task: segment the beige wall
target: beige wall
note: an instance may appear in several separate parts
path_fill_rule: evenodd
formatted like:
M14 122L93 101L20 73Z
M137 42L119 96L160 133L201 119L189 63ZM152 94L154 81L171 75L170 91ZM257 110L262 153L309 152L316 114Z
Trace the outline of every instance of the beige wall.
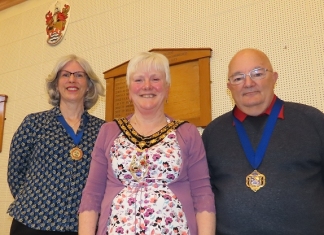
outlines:
M324 0L316 0L184 0L69 0L71 8L69 24L63 41L57 46L50 46L46 43L45 22L45 15L55 0L30 0L6 10L0 12L0 94L8 95L4 133L3 150L0 154L0 234L8 234L11 218L5 213L12 198L6 182L6 172L10 141L15 130L28 113L50 109L44 87L44 79L51 70L58 57L70 53L74 53L87 59L99 76L105 71L127 60L137 51L147 51L154 48L165 48L210 47L213 51L211 62L212 94L212 113L215 118L233 107L226 88L226 73L228 60L237 50L247 47L256 47L266 52L272 60L275 69L279 74L276 92L282 99L310 104L324 111L323 96L323 78L324 64L323 60L324 44ZM104 119L104 98L89 112Z

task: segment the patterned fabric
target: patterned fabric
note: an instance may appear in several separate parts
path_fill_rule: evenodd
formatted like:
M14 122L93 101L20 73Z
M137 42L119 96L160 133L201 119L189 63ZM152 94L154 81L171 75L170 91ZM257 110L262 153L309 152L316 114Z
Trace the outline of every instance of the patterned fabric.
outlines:
M135 144L129 141L122 132L115 141L110 151L114 175L126 186L114 199L112 205L112 210L107 229L108 234L177 234L186 235L190 233L187 225L187 221L180 202L174 193L168 188L168 184L178 178L182 164L181 151L178 143L176 140L176 134L174 130L158 143L142 152ZM144 158L148 163L148 172L144 179L137 182L137 178L132 176L129 167L134 157L140 162Z
M72 140L56 117L62 115L58 107L54 107L53 109L43 112L31 114L26 117L14 135L11 144L8 168L8 182L14 201L10 206L8 210L9 215L13 217L18 221L34 229L53 231L77 231L78 223L77 213L82 193L88 174L91 157L91 153L99 130L104 121L91 115L87 111L83 114L89 119L85 127L83 117L78 131L84 128L84 133L81 141L78 146L83 152L83 160L75 161L71 159L69 151L75 146Z
M176 140L180 146L181 154L182 164L178 178L167 185L177 197L181 203L188 222L188 226L191 234L198 234L196 219L196 213L204 211L215 213L214 195L211 189L206 158L204 149L201 137L197 129L193 124L185 123L175 130L176 136ZM93 210L100 214L98 225L97 235L106 235L108 218L110 217L112 202L116 195L123 190L125 186L122 183L115 175L112 166L110 151L115 140L119 135L121 131L117 123L113 121L104 124L100 130L92 154L91 164L89 174L86 185L82 193L82 199L79 209L79 213Z

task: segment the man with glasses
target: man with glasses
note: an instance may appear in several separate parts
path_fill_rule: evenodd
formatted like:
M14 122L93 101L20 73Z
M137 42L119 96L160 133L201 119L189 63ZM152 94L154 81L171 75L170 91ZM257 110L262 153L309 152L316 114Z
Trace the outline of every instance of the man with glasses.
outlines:
M316 235L324 234L324 114L315 108L306 105L282 101L273 93L278 74L273 69L268 57L261 51L249 48L239 51L231 60L228 67L228 81L227 86L230 91L235 102L233 110L213 120L205 129L202 136L206 150L210 173L212 189L215 195L217 223L217 235L303 235L307 234Z

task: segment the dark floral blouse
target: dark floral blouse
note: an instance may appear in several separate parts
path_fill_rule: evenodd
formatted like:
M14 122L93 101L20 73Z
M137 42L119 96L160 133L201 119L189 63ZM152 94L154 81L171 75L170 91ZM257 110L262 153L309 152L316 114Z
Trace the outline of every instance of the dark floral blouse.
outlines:
M70 150L76 146L72 139L57 118L62 115L58 106L52 109L47 111L31 114L25 117L25 118L14 135L11 143L8 170L8 182L14 201L10 206L8 210L9 215L31 228L40 230L57 231L77 231L78 225L78 217L77 213L83 189L87 178L90 165L91 153L100 128L104 121L84 111L78 132L84 130L83 136L77 147L82 150L83 156L81 160L73 160L70 155Z

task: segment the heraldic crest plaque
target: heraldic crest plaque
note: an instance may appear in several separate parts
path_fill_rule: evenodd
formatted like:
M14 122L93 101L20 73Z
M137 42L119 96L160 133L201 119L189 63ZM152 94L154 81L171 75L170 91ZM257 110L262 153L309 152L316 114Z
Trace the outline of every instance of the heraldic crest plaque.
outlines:
M49 11L45 14L46 23L47 43L51 45L57 45L62 40L68 24L69 19L70 5L66 2L60 1L56 1L51 7Z

